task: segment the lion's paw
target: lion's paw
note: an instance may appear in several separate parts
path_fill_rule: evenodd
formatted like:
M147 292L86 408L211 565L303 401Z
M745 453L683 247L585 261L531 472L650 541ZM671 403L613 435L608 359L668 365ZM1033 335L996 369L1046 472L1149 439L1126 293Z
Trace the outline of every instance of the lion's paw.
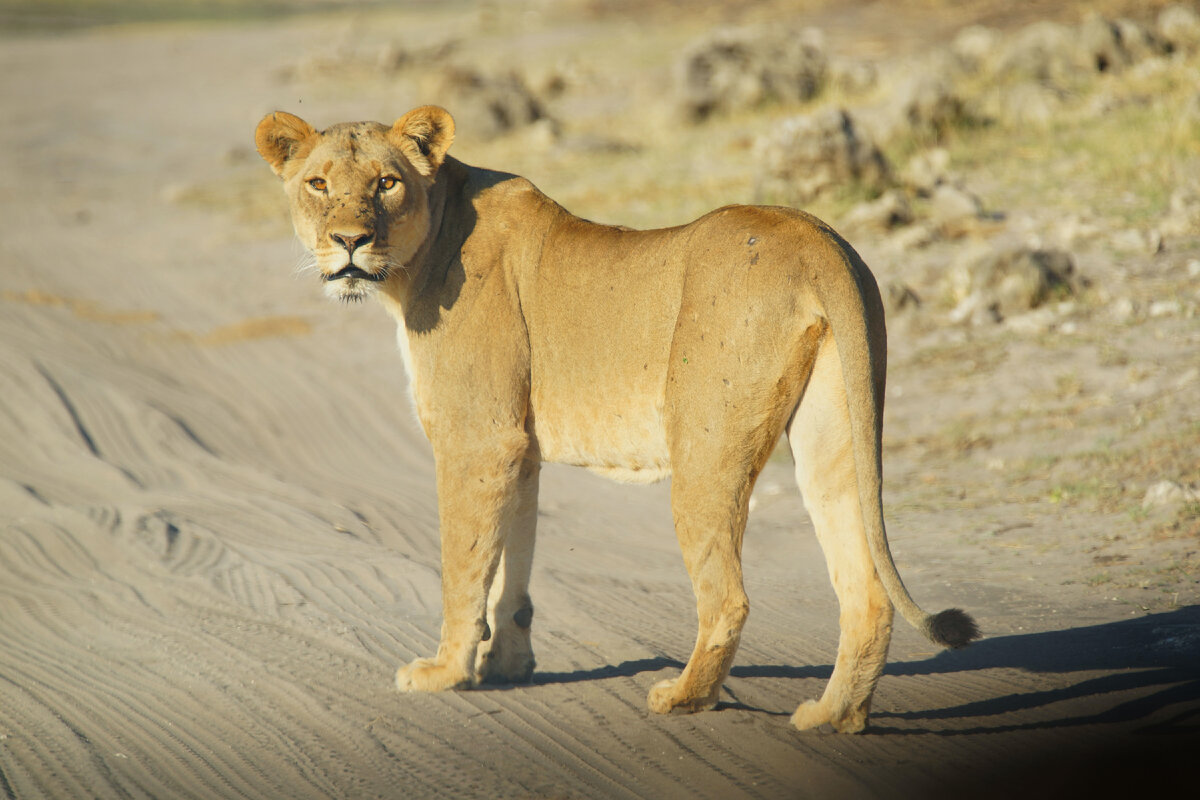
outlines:
M829 722L829 713L818 701L809 700L802 703L791 717L791 724L799 730L808 730L816 728L823 724Z
M419 658L399 669L396 675L396 684L398 689L403 692L423 691L428 692L467 688L473 684L469 675L463 675L459 670L452 670L430 658Z
M826 704L819 701L809 700L801 704L791 717L791 724L799 730L811 730L827 724L840 733L859 733L866 727L867 714L865 710L850 711L835 717Z
M652 712L660 714L687 714L710 710L716 706L717 702L716 692L712 696L699 697L691 696L679 687L680 678L663 680L655 684L651 689L648 695L648 706Z
M481 647L477 658L476 671L480 682L489 684L528 683L531 679L535 664L532 649L527 636L495 637Z

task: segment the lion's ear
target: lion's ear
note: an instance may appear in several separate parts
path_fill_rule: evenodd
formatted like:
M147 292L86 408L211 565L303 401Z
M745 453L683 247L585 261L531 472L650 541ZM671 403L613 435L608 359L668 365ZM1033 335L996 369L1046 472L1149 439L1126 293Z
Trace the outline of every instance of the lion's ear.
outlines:
M397 120L389 132L389 136L401 149L412 165L425 177L432 177L442 164L454 138L455 127L451 115L443 108L430 105L414 109Z
M296 116L282 111L276 111L266 116L257 127L255 137L257 150L268 163L276 174L283 178L285 166L288 161L306 155L314 143L318 134L308 123Z

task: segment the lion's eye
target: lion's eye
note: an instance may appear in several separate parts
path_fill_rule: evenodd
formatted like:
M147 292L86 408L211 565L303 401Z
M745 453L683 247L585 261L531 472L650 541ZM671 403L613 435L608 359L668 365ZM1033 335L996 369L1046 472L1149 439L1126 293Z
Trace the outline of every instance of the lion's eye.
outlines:
M400 182L398 178L390 176L386 176L379 179L378 187L382 191L389 191L395 188Z
M327 180L317 177L316 178L312 178L307 181L308 185L314 190L320 192L324 192L327 188Z

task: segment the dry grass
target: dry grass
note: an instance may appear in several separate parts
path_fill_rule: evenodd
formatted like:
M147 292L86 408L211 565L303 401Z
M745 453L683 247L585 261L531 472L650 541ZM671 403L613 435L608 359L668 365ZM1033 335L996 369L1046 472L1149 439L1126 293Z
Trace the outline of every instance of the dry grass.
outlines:
M951 161L962 169L989 179L991 200L1001 207L1036 205L1058 212L1088 212L1129 224L1145 223L1162 215L1167 209L1171 189L1189 180L1200 180L1200 126L1185 111L1195 99L1196 60L1160 60L1117 75L1103 75L1090 82L1046 127L992 125L963 131L950 142Z

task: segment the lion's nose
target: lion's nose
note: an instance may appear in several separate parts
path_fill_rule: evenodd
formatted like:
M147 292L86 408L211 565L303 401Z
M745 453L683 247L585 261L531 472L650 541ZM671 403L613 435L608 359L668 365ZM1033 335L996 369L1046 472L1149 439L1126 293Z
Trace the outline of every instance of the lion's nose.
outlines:
M353 254L355 250L367 244L371 241L372 237L369 233L331 233L330 236L336 243L341 245L346 250L348 254Z

